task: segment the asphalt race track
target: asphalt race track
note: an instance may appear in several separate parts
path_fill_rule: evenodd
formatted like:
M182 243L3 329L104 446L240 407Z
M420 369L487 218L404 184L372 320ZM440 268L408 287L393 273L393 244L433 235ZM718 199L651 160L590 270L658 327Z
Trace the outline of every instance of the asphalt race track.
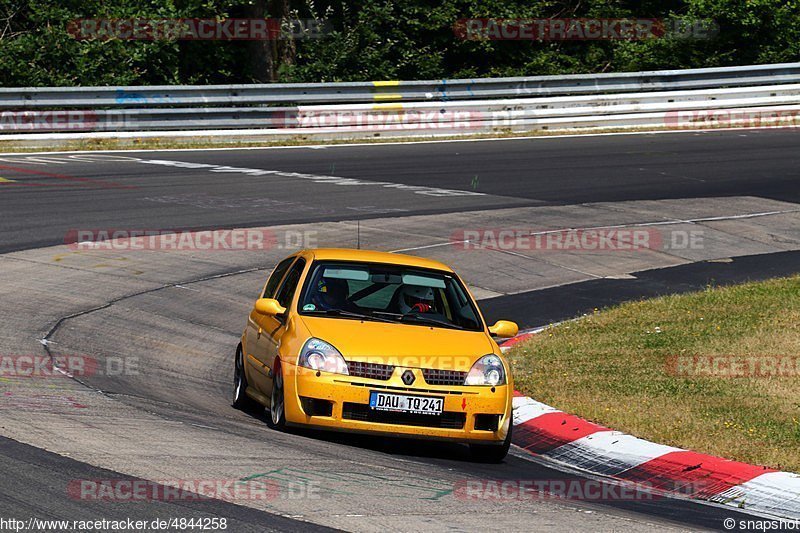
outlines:
M797 175L800 158L797 149L800 133L793 130L754 130L750 131L578 137L475 142L223 151L151 152L103 156L75 155L70 163L65 156L0 156L0 176L31 186L0 198L3 229L0 252L62 243L67 229L117 226L125 228L203 228L262 226L383 216L387 213L403 216L529 205L738 196L754 196L800 203ZM135 163L123 158L132 157L334 176L483 193L479 196L434 197L395 190L365 186L309 185L308 180L284 176L269 176L269 197L265 198L265 180L239 173Z
M0 516L77 519L104 518L228 517L231 531L336 528L361 531L582 530L722 529L723 518L748 516L730 509L672 498L636 498L595 501L518 500L472 501L459 496L457 488L469 479L577 480L581 477L514 452L501 466L470 463L464 447L306 432L274 433L261 417L244 414L229 407L232 352L255 295L276 261L289 252L288 234L312 239L313 245L361 246L420 254L444 260L461 272L492 318L509 318L529 327L576 316L591 307L639 297L800 271L800 162L798 133L792 130L743 130L737 131L248 150L0 155L0 351L5 354L86 354L107 370L111 361L136 363L130 372L100 372L80 378L3 379L0 428ZM468 227L542 229L608 226L653 227L663 236L700 231L702 247L666 246L640 253L585 253L526 250L460 250L453 236ZM265 227L279 237L276 247L258 252L76 250L76 231L106 229L187 229ZM68 488L75 479L228 480L269 483L279 489L273 498L224 501L121 503L77 500Z

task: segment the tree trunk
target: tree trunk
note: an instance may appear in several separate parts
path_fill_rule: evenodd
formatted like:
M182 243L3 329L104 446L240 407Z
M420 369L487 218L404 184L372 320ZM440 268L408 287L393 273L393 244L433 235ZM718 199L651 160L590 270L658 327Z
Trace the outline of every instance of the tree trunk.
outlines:
M263 83L274 82L278 80L278 71L280 66L294 64L296 49L294 41L290 36L285 39L266 41L251 41L248 46L250 69L254 80ZM271 18L281 20L291 18L289 0L255 0L251 5L247 6L247 16L253 18Z

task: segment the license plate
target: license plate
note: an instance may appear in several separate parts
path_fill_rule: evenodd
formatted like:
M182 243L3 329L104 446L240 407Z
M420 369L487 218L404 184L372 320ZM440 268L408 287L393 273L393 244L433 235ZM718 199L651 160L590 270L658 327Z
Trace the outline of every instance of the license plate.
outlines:
M375 410L382 411L400 412L416 414L440 415L443 410L444 397L432 397L395 394L372 391L370 395L370 408Z

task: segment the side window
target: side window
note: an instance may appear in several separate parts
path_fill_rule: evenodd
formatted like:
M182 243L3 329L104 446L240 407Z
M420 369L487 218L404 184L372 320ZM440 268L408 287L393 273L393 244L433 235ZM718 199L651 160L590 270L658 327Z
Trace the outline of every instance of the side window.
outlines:
M280 289L276 298L281 305L282 306L288 308L291 302L305 266L305 259L299 258L289 271Z
M285 259L279 263L268 280L263 296L265 298L274 298L274 296L279 284L287 270L295 259L295 257L290 257Z

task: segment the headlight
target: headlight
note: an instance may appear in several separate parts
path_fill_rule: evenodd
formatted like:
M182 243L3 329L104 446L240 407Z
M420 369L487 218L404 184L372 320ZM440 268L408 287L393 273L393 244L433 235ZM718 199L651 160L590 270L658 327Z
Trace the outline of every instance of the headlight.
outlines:
M472 385L491 386L506 384L506 376L504 367L501 358L494 354L490 354L480 358L472 367L465 380L465 385Z
M320 339L314 338L310 338L305 344L299 357L298 365L314 370L349 375L347 364L339 351L330 344Z

